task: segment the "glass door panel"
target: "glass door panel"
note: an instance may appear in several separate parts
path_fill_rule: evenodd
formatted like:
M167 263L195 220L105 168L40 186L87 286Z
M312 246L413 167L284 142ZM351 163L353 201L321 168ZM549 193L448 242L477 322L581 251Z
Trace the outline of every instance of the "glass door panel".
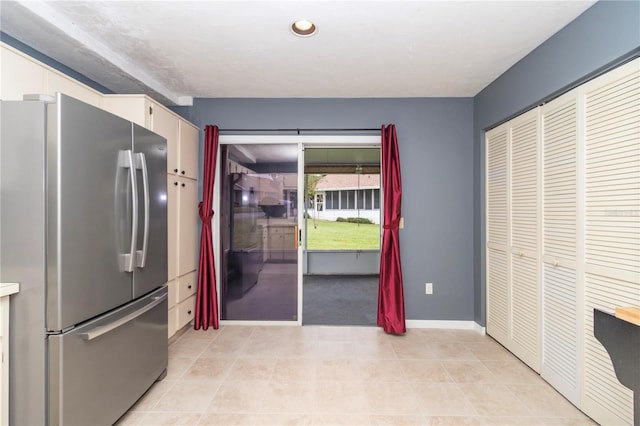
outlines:
M298 321L298 144L230 144L221 145L220 180L220 212L221 268L220 296L222 320L274 321Z

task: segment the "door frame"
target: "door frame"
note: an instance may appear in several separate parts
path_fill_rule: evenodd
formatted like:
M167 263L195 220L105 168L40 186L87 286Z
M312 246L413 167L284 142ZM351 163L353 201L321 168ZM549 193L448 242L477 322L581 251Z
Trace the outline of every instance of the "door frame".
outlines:
M218 174L220 170L220 163L221 159L220 152L221 145L264 144L297 144L298 148L298 231L302 230L304 210L304 199L302 195L304 191L304 147L321 148L325 147L330 148L366 147L381 148L381 135L260 135L220 135L218 151L216 158L216 174L213 199L214 211L220 211L220 180ZM220 325L259 325L282 326L302 326L302 303L303 291L302 287L303 271L303 245L298 243L298 260L297 265L298 293L297 320L293 321L220 320ZM213 242L215 262L216 287L219 307L221 306L220 294L221 272L220 256L221 250L220 231L220 215L213 214ZM381 201L383 188L381 184Z

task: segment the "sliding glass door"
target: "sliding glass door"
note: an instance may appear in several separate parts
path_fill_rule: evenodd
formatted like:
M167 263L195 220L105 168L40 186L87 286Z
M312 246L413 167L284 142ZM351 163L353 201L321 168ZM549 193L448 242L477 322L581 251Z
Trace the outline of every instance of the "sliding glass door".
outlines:
M221 144L219 185L220 263L220 292L221 320L242 321L279 321L300 323L300 303L299 278L301 269L298 264L299 240L299 192L298 188L299 144L259 143Z

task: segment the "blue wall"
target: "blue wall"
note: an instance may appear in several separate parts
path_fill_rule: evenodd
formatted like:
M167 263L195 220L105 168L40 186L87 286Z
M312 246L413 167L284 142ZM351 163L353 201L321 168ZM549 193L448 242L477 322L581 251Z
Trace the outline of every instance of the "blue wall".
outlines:
M178 110L201 127L207 124L216 124L222 128L378 128L383 124L394 123L397 127L403 182L403 212L405 227L400 233L407 319L426 320L473 320L474 313L473 258L473 152L472 139L473 107L471 98L439 99L412 98L408 99L195 99L193 107ZM434 294L430 296L424 294L424 282L434 282Z
M478 94L474 99L474 123L473 128L474 164L474 266L475 292L475 321L482 325L486 324L485 299L485 250L486 242L484 229L485 213L485 193L484 188L485 164L484 130L537 105L638 54L640 46L640 1L600 1L524 58Z

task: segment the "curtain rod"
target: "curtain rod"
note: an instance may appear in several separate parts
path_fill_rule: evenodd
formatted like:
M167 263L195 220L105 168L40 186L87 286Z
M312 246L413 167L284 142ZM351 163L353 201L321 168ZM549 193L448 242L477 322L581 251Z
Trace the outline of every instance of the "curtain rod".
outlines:
M221 128L218 132L297 132L298 136L302 132L375 132L373 131L380 132L382 128L294 128L272 129L245 129L233 128L225 129Z

